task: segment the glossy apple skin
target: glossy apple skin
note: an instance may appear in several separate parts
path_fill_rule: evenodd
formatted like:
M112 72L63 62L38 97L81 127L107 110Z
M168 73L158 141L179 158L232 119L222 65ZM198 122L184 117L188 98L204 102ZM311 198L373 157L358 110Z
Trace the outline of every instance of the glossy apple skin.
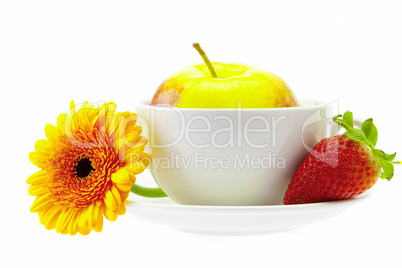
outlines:
M212 63L218 78L213 78L205 64L199 64L188 67L168 77L158 88L152 100L151 105L159 106L185 108L264 108L293 107L298 106L298 102L295 96L287 84L280 78L272 73L266 72L250 65L231 63Z

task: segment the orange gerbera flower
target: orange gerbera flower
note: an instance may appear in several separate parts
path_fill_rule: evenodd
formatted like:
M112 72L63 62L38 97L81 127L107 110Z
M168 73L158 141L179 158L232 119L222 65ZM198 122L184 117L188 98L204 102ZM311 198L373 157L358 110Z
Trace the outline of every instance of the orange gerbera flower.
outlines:
M92 229L98 232L103 229L103 216L110 221L115 221L117 216L126 213L125 202L136 179L135 175L141 173L151 162L151 156L143 152L148 139L140 135L141 127L136 125L137 115L129 112L115 113L116 105L111 102L103 104L97 108L85 102L77 112L73 101L71 102L70 116L63 113L57 118L57 127L49 124L45 127L46 140L38 140L35 145L35 151L29 154L30 161L41 169L29 177L26 182L31 185L27 193L36 197L31 207L31 212L38 212L41 223L49 230L56 228L56 232L74 235L78 232L83 235L89 234Z

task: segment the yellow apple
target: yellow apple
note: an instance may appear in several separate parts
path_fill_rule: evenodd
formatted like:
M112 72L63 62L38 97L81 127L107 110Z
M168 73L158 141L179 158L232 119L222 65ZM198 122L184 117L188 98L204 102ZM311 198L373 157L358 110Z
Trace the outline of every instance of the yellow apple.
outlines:
M298 102L295 96L287 84L280 78L274 74L262 70L250 65L233 63L221 63L217 62L211 63L197 43L193 45L198 51L206 63L199 64L188 67L168 77L158 88L152 100L151 105L160 106L184 108L266 108L291 107L298 106Z

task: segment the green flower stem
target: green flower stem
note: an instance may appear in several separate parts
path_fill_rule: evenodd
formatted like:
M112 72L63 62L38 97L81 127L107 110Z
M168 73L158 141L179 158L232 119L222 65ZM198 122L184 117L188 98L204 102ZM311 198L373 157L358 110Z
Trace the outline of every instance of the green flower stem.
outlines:
M167 196L163 191L162 189L158 187L156 188L151 188L145 187L135 184L134 184L131 189L131 192L135 194L140 196L152 198L156 198L167 197Z

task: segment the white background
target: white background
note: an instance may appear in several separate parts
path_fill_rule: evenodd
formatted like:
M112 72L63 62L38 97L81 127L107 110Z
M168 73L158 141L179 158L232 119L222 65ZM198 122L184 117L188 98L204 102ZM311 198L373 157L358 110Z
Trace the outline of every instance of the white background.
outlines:
M269 267L376 267L401 267L400 242L402 238L401 201L402 167L396 167L396 175L392 181L378 181L369 200L334 218L287 233L249 237L225 237L190 235L141 221L129 215L120 216L116 222L106 222L102 233L93 232L88 236L63 236L53 231L47 231L39 222L37 215L28 211L34 198L27 194L26 178L38 169L28 161L28 153L33 150L35 141L44 137L45 123L55 123L59 113L68 111L70 101L82 102L115 101L120 111L133 111L133 105L143 98L151 98L159 84L170 74L186 66L201 62L191 44L198 41L213 61L248 63L274 73L283 78L299 98L322 98L340 101L340 112L349 109L361 117L373 117L380 133L378 147L390 153L397 151L402 152L400 115L401 111L402 67L401 10L398 1L181 1L73 1L6 1L0 1L0 56L1 124L0 245L0 266L7 267Z

